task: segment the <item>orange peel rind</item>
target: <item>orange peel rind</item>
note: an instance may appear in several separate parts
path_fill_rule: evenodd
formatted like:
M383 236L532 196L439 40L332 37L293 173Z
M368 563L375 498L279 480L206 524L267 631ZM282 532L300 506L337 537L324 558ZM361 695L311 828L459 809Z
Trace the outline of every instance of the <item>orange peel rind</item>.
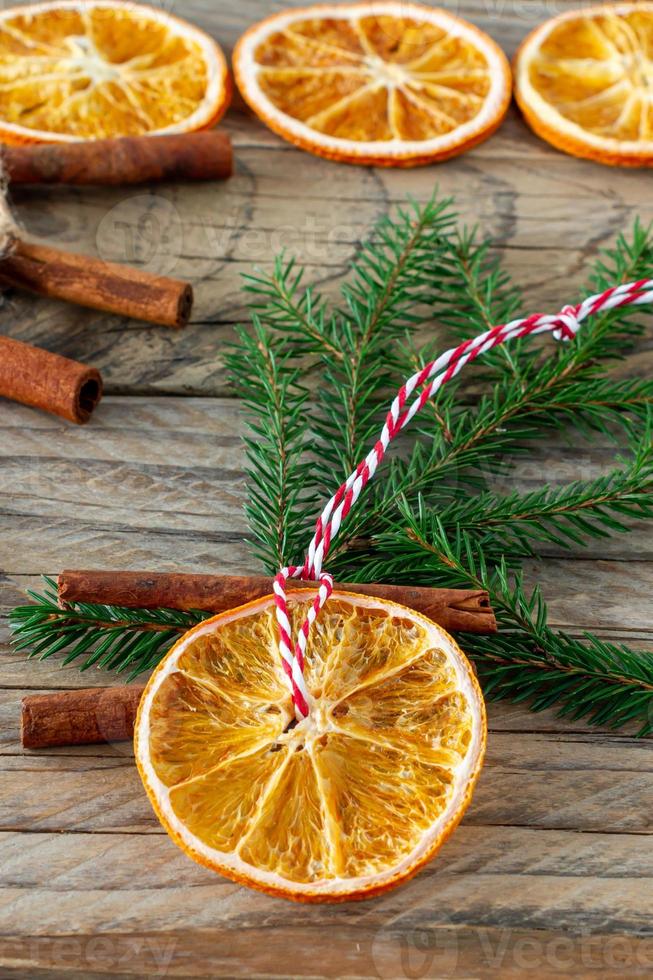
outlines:
M230 102L231 82L225 57L215 41L195 26L153 7L117 0L52 0L0 11L0 140L8 143L55 142L136 135L192 132L208 128L219 120Z
M273 131L305 150L337 161L385 166L406 167L444 160L464 152L487 138L503 122L511 97L511 69L503 53L491 38L471 24L443 10L401 0L376 0L352 4L326 4L284 11L253 25L238 42L234 54L234 74L244 100Z
M542 24L525 39L517 53L514 64L516 100L527 122L535 133L555 147L569 154L609 165L631 167L653 167L653 3L642 0L635 3L608 4L564 13Z
M486 719L482 696L472 669L457 645L442 629L414 611L394 603L348 593L334 593L310 634L305 673L311 700L309 717L297 723L278 652L274 598L270 596L212 618L185 634L156 669L144 692L136 724L135 751L139 772L158 817L174 841L195 861L240 883L281 897L308 902L335 902L372 897L407 880L432 858L463 816L482 766L486 739ZM297 591L289 597L291 619L296 626L304 617L312 592Z

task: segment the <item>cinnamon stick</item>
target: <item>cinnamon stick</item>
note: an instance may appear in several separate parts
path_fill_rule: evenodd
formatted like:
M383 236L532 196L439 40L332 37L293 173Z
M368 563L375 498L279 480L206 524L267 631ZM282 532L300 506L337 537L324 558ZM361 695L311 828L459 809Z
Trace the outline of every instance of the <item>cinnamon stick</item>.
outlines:
M262 577L216 576L114 572L65 571L58 578L59 601L63 606L77 601L140 608L197 609L209 612L218 612L270 593L272 580ZM25 697L22 703L22 743L25 748L37 749L118 741L132 739L138 706L144 687L134 686L83 690ZM483 633L496 632L496 623L487 594L479 591L376 585L343 585L336 588L398 601L420 611L447 629ZM291 588L315 588L315 583L289 582Z
M22 700L21 713L21 739L23 747L33 749L101 743L126 740L132 737L138 707L144 688L140 686L125 686L103 689L88 689L44 695L27 696Z
M0 337L0 396L40 409L78 424L85 424L102 397L102 378L96 369L58 355L6 337Z
M106 262L86 256L65 252L48 246L29 243L18 239L13 242L13 250L0 261L0 284L27 290L45 296L68 301L86 307L172 327L184 327L189 319L193 302L193 290L188 283L154 275L126 266Z
M233 152L228 134L213 129L207 132L158 136L141 136L91 141L2 147L2 157L7 177L12 184L54 183L80 185L127 185L157 181L196 181L221 180L230 177L233 171Z
M203 575L168 573L64 570L58 578L58 595L61 606L76 602L85 602L136 608L191 610L218 613L272 593L271 578L257 576ZM497 631L497 623L486 592L475 590L435 589L421 587L339 583L335 588L396 601L422 613L447 630L489 634ZM315 588L315 583L293 580L288 583L289 588Z

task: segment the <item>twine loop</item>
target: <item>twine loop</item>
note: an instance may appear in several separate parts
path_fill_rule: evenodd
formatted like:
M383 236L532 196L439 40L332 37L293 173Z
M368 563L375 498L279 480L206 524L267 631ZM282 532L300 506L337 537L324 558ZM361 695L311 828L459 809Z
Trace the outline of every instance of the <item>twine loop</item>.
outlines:
M310 630L333 590L333 579L322 567L332 542L365 486L374 475L390 443L437 392L469 363L488 351L508 341L532 335L551 333L557 341L570 342L576 337L585 319L593 315L622 307L653 303L653 278L611 287L604 292L587 298L576 306L568 305L555 315L537 314L496 326L448 351L426 365L405 382L393 400L377 442L328 502L320 515L303 566L284 567L276 576L273 587L279 633L279 650L299 721L309 716L311 699L304 677L305 654ZM301 578L320 583L306 617L294 639L288 614L287 583L290 578Z
M288 678L298 721L309 715L310 694L307 688L304 676L305 653L309 632L316 618L333 591L333 578L329 573L319 574L319 587L315 597L293 643L291 626L288 615L286 586L288 579L303 576L304 568L300 566L290 566L280 570L274 580L273 586L279 635L279 650L281 655L283 668Z
M568 342L574 339L583 322L579 318L580 306L566 305L557 317L558 326L553 331L553 336L557 341Z

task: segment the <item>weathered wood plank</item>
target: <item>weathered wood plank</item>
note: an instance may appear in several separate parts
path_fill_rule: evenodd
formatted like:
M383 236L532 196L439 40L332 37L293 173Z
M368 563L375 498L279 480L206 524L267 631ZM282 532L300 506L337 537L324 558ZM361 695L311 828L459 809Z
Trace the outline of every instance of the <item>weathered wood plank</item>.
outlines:
M645 892L651 876L650 862L641 859L641 842L629 836L584 834L580 840L568 832L496 828L479 829L463 825L458 835L420 876L402 890L376 901L346 908L297 909L294 919L307 925L351 922L373 931L401 923L403 927L458 925L461 903L468 907L466 892L475 886L470 910L466 912L466 925L538 927L538 903L572 933L608 925L602 921L610 891L623 894L625 903L607 930L614 931L645 925L652 897ZM57 933L56 904L74 902L74 894L83 895L76 934L121 932L129 915L132 930L202 929L216 905L222 907L222 927L244 927L264 911L268 925L284 926L290 907L242 889L188 861L165 836L148 837L146 848L140 835L73 834L69 837L37 833L27 836L3 834L0 849L3 859L2 886L13 891L11 902L0 911L0 922L16 914L18 936ZM43 903L27 908L25 889L39 889ZM172 881L176 898L174 905L168 901ZM627 880L635 884L634 892L623 886ZM436 893L443 899L432 904Z
M0 886L15 888L41 888L54 891L99 889L99 879L106 890L158 890L168 888L172 881L180 888L219 884L226 890L231 884L189 860L163 835L147 837L147 854L143 855L143 843L138 834L79 833L68 837L50 833L35 832L27 836L5 831L0 833ZM581 835L568 831L496 826L480 827L464 823L439 854L438 859L423 870L422 877L432 881L443 876L476 875L487 877L514 875L604 879L631 877L646 880L653 876L653 851L636 835L585 833ZM375 903L351 907L353 911L373 912ZM273 903L270 909L289 909L284 903ZM624 914L631 914L633 910L625 907Z
M13 573L31 574L77 564L81 548L88 566L167 567L201 571L213 567L252 568L245 543L247 530L242 509L245 462L240 438L244 423L236 401L222 399L136 398L115 397L104 400L91 427L72 427L21 406L8 405L0 423L0 524L4 534L0 547L0 566ZM571 445L560 439L533 446L508 478L489 478L497 492L540 487L544 470L551 484L592 478L615 467L617 452L625 450L623 437L615 444L603 437L590 444L580 439ZM653 532L646 522L629 521L634 533L618 535L566 552L549 545L542 552L552 558L633 560L643 564L653 558ZM22 546L27 527L35 545L27 554ZM593 582L601 566L593 566L586 581ZM628 626L649 626L647 619L637 619ZM635 596L647 585L633 581Z
M628 975L644 975L650 944L645 937L651 908L650 861L634 837L505 828L479 828L463 825L435 862L404 888L372 902L342 907L294 908L242 889L188 862L167 838L140 836L80 834L64 837L42 833L0 836L0 881L6 898L0 910L0 930L10 924L13 941L3 944L4 963L25 962L28 955L35 964L64 966L65 938L72 939L67 952L90 969L110 972L129 948L135 955L116 972L126 973L152 961L155 953L170 952L166 963L169 975L255 976L444 976L449 975L520 976L529 952L538 976L566 975L559 971L593 953L597 970L610 963L609 954L620 953ZM319 934L329 934L329 946L315 963L294 957L290 972L278 939L290 936L320 951ZM624 946L619 940L628 930L641 935ZM554 945L555 930L565 930L566 943ZM421 971L408 973L407 954ZM107 942L93 946L90 937L103 937Z
M98 980L108 976L175 976L188 978L244 977L271 980L300 977L313 980L350 978L407 977L434 978L462 976L490 980L520 980L535 973L539 980L557 980L572 975L588 980L593 978L650 977L651 941L639 935L595 932L581 937L544 929L522 929L511 927L416 927L405 934L384 928L370 936L357 925L339 924L327 929L321 921L317 927L291 925L277 932L260 925L241 931L216 927L159 933L104 933L91 937L24 937L7 941L4 976L23 978L27 969L30 977L69 978L71 968L82 971L86 980Z
M93 687L104 687L125 683L125 678L108 671L97 669L82 673L73 666L65 667L55 658L45 661L29 661L21 654L12 653L6 645L0 645L0 662L2 670L3 687L0 691L0 753L23 754L19 734L20 701L25 695ZM533 713L527 705L517 705L506 702L488 704L488 723L490 732L531 735L549 735L586 736L596 744L606 735L612 740L636 735L640 726L636 723L616 731L608 727L594 726L587 723L559 717L554 710ZM124 745L116 746L90 746L47 750L54 755L113 756L126 754ZM608 634L604 638L625 642L653 652L653 637L614 637ZM39 752L40 757L49 753Z
M465 822L475 825L505 825L649 835L653 830L653 770L649 742L634 739L541 734L524 740L516 753L514 735L497 732L490 739L486 764ZM144 794L133 762L130 743L115 743L113 754L93 754L35 753L0 755L0 830L119 832L161 832ZM55 779L56 793L43 793L44 779Z
M255 570L243 540L246 530L242 515L242 455L239 437L242 421L236 402L210 399L139 399L109 398L93 428L73 428L19 406L11 406L0 424L5 457L0 468L0 523L5 530L0 542L0 561L16 580L2 583L0 603L4 610L24 601L23 590L28 584L39 586L38 576L28 580L21 576L41 571L55 574L63 567L81 562L98 567L156 567L198 571L211 567ZM650 527L642 524L636 533L592 545L578 560L554 559L528 564L530 582L540 581L551 604L553 621L573 629L592 628L645 649L649 644L652 545ZM539 484L543 465L552 481L592 477L612 465L615 447L599 439L596 445L570 448L549 443L518 465L513 482L496 485L503 491L514 485L529 488ZM16 687L40 687L112 682L114 678L96 670L85 676L72 669L62 673L57 665L26 663L21 655L3 659L4 682ZM637 575L621 560L590 562L587 558L601 554L637 559Z
M54 516L40 519L11 512L0 517L0 533L8 554L12 555L12 574L35 575L40 571L54 573L65 567L78 566L82 554L86 568L113 568L175 570L194 572L217 571L247 573L254 570L241 532L234 530L198 530L188 527L149 527L147 519L130 526L112 522L106 515L104 521L83 522ZM550 603L552 622L588 629L599 626L618 631L625 626L632 630L646 630L651 628L650 596L653 585L653 561L637 561L634 569L628 562L609 560L586 561L578 559L551 558L525 563L527 582L539 583ZM23 551L28 534L35 536L27 554Z
M108 188L77 189L44 187L14 190L12 200L30 234L36 238L55 238L70 250L99 251L105 258L173 271L186 272L201 282L232 262L270 262L271 252L288 247L310 266L339 267L348 259L372 224L394 204L402 204L409 194L419 200L429 200L436 185L442 196L454 196L461 222L479 224L498 249L510 246L516 251L547 250L547 270L554 276L557 256L591 257L599 246L608 244L641 207L649 215L651 204L640 197L641 177L636 171L617 174L612 194L606 196L604 169L566 158L544 145L541 158L529 153L528 180L517 151L522 138L522 125L514 113L497 136L471 153L436 168L378 171L329 163L289 146L273 135L273 146L240 145L238 115L231 113L224 123L236 143L237 172L229 182L217 185L160 185L147 189ZM598 197L605 202L600 216L586 206ZM290 163L293 171L293 194L289 197L285 190ZM247 136L262 130L262 124L252 120L247 123ZM488 152L496 141L504 150L497 158ZM579 220L570 222L569 208Z
M187 470L180 467L125 463L105 464L96 460L71 461L55 460L34 464L29 460L13 458L2 469L9 482L18 477L24 478L21 491L5 495L0 490L0 525L8 536L12 524L17 534L24 533L26 522L42 539L42 548L48 548L48 535L54 532L58 545L66 540L60 536L71 525L80 536L102 529L115 536L152 534L238 545L233 561L251 566L252 562L241 546L249 534L243 515L243 471L230 468L234 462L230 450L224 449L225 469L202 466ZM589 541L586 547L576 546L567 553L555 545L542 545L539 550L544 557L574 557L584 561L606 559L643 562L653 560L653 536L646 521L627 521L631 533ZM103 487L117 480L120 491L106 497ZM56 496L42 494L50 483ZM16 570L23 574L32 571L19 564ZM147 546L144 538L136 542L140 549ZM41 567L53 568L50 558ZM516 479L511 489L521 487Z

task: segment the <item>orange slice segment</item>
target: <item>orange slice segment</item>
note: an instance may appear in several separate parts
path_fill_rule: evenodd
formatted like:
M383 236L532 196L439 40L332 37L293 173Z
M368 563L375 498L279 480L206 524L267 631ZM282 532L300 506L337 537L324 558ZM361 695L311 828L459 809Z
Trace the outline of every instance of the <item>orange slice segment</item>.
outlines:
M607 164L627 166L653 166L653 2L639 2L596 7L566 13L546 22L529 35L518 52L515 63L515 90L518 103L528 123L535 132L554 146L568 153Z
M325 5L283 12L254 25L240 40L234 53L234 71L240 91L253 110L276 132L302 148L334 160L390 166L408 166L441 160L457 155L486 139L501 124L510 102L511 71L503 53L489 37L470 24L442 10L396 0L375 0L351 5Z
M48 142L194 131L212 126L223 114L230 99L230 82L225 58L217 44L206 34L187 23L157 9L117 0L55 0L32 5L6 9L0 12L0 138L6 142Z
M313 628L307 652L306 677L310 695L311 716L297 723L279 659L274 600L270 596L211 619L183 636L153 674L143 696L136 725L135 750L140 774L160 821L179 846L195 860L241 883L284 897L304 901L340 901L378 894L410 877L431 858L464 814L480 770L486 739L485 713L481 694L469 664L450 636L424 617L395 603L339 592L330 599ZM311 593L294 591L290 598L290 615L296 627L305 617Z

